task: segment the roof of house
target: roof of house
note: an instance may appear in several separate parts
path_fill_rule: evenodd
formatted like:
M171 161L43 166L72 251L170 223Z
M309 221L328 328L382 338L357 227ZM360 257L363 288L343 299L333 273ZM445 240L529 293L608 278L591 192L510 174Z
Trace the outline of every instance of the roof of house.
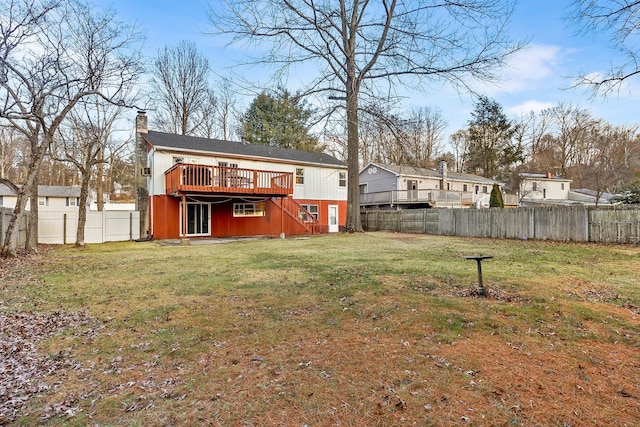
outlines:
M544 179L559 181L571 182L572 180L556 175L545 174L533 173L520 173L519 176L525 179L534 179L538 180L541 179L546 180Z
M324 153L283 148L240 142L179 135L153 131L149 131L144 137L152 145L157 148L164 148L197 152L260 158L281 160L298 163L308 163L347 167L345 163L328 154Z
M42 197L58 197L62 198L71 197L80 197L80 193L81 191L79 186L54 186L38 185L38 195ZM0 184L0 196L16 196L15 192L8 186L4 184Z
M431 168L426 168L403 165L392 165L377 163L369 163L387 170L399 176L402 175L408 175L441 179L442 175L439 170ZM452 180L458 180L468 182L475 182L485 184L491 184L499 182L494 180L477 175L457 172L447 171L447 179Z

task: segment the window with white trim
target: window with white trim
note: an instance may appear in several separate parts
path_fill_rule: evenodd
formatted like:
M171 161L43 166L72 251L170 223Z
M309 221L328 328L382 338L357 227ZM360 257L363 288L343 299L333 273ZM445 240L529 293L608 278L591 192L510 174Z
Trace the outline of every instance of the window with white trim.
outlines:
M309 214L314 217L317 222L318 218L318 205L312 204L301 204L301 207L305 209ZM307 213L301 210L299 213L300 220L307 221Z
M295 183L298 184L304 184L304 168L296 168L295 173Z
M78 198L72 197L67 197L66 200L66 206L76 206L80 203L78 203ZM47 206L48 204L48 199L47 201Z
M346 187L347 185L347 175L345 171L339 171L339 187Z
M49 197L38 197L38 205L41 206L49 206Z
M234 203L233 208L233 217L257 217L266 215L266 210L264 201L259 203Z

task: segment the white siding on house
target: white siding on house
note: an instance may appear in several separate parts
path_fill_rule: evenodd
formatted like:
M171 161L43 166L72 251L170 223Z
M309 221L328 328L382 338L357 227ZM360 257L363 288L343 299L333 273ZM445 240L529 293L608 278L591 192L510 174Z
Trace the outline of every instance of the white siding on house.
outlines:
M339 187L339 171L346 172L346 168L336 167L336 168L305 164L290 164L275 162L235 158L231 157L186 155L169 152L152 150L149 159L149 163L152 170L151 184L149 188L150 195L162 195L166 193L165 184L165 172L173 166L175 157L183 157L185 163L192 163L218 167L222 161L228 164L235 164L242 169L251 169L292 173L295 181L296 168L304 168L304 184L294 184L294 198L299 199L334 200L347 200L347 187Z
M523 178L520 186L521 196L524 199L536 199L566 200L569 198L570 180L555 178Z
M67 197L51 197L51 196L44 199L46 200L44 205L40 204L38 207L40 211L70 211L70 212L78 210L77 201L75 197L73 198L76 205L71 206L67 206ZM14 209L17 201L17 196L2 196L2 207L10 208ZM30 201L27 201L25 210L30 210Z

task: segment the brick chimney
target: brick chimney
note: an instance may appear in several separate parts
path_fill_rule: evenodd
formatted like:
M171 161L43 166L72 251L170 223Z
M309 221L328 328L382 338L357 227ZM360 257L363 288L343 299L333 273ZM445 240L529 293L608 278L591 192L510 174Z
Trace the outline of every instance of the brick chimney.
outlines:
M442 160L440 161L439 162L439 172L441 176L440 189L447 190L448 167L446 160Z
M148 133L147 124L147 117L145 111L138 111L135 124L136 128L135 163L135 204L136 210L140 212L140 238L146 238L149 234L149 220L148 215L149 199L148 182L149 176L145 171L148 166L147 152L148 154L147 143L143 136Z

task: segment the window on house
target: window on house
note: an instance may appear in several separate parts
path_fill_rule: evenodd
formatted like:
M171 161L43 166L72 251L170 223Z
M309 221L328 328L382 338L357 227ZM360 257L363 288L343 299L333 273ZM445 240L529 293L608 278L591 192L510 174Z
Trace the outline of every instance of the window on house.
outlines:
M364 183L366 184L359 184L359 194L367 194L368 190L368 184Z
M451 190L451 185L448 181L446 184L446 188L448 192L449 191Z
M537 191L537 182L533 182L532 185L532 191Z
M172 162L173 164L180 163L184 163L184 157L178 156L173 156L172 158Z
M468 186L467 184L463 184L463 191L466 192L468 191Z
M546 189L543 189L543 198L546 198Z
M301 204L302 209L303 208L312 215L315 219L316 220L318 220L318 205ZM306 215L307 216L306 212L302 211L299 211L299 216L303 221L307 221Z
M0 206L3 206L3 196L0 195Z
M298 184L304 184L304 168L296 168L295 177L295 183Z
M49 206L49 197L38 197L38 205L41 206Z
M561 190L564 190L565 188L565 184L563 183L561 183Z
M484 186L482 187L483 193L487 193L488 191L488 187L486 186Z
M66 206L77 206L78 204L78 198L71 197L67 197L66 200ZM47 204L48 206L48 203Z
M346 187L347 185L347 176L346 172L342 171L340 171L339 174L339 187Z
M478 194L479 192L479 186L476 185L475 188L475 194Z
M260 203L234 203L233 216L236 217L252 217L265 216L266 214L265 205L264 201Z

